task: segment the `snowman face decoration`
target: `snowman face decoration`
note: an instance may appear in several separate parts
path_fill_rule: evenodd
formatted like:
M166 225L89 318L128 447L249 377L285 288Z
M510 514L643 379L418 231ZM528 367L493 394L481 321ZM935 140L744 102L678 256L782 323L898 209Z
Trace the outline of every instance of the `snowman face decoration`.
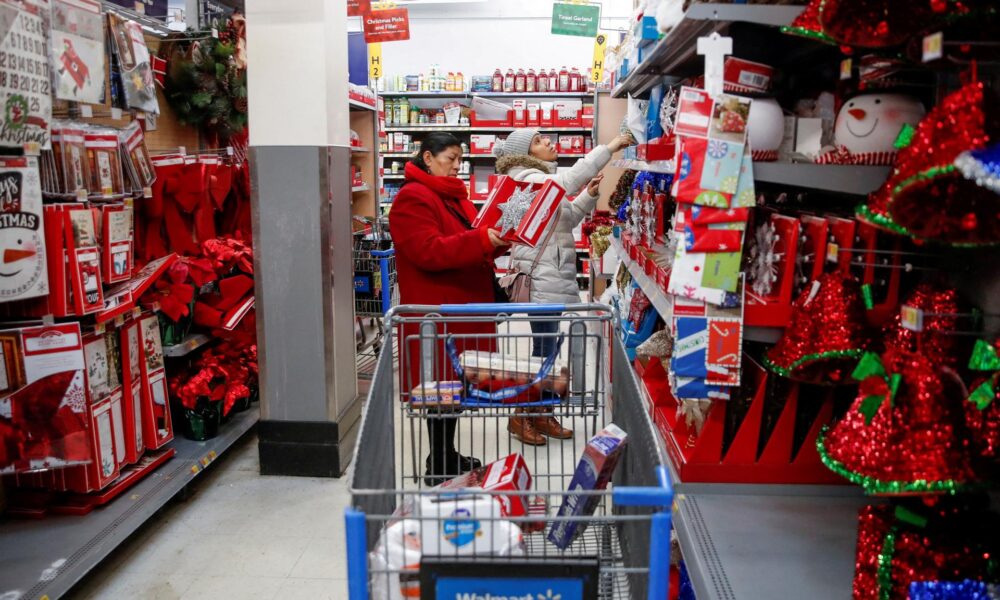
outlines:
M894 143L904 125L916 125L925 114L924 106L915 98L900 94L866 94L852 98L843 105L836 120L835 129L835 141L838 146L842 146L852 153L879 152L895 152Z
M19 288L37 278L37 273L41 268L41 261L39 257L39 241L37 233L29 229L16 227L0 228L0 279L3 283L4 291Z
M41 222L40 216L35 212L30 211L24 195L25 183L33 185L37 182L37 174L28 172L29 178L22 170L14 169L0 174L0 299L13 299L21 297L33 289L39 283L44 271L44 243L40 236Z

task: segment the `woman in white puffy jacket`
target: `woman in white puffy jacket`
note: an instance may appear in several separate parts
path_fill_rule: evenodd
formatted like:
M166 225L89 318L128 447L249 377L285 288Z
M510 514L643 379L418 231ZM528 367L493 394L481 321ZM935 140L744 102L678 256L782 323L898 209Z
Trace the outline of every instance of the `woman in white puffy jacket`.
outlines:
M609 144L598 146L564 172L556 173L558 153L550 139L531 127L514 130L503 142L498 142L494 148L497 172L522 182L541 183L552 180L566 190L566 196L561 204L558 219L547 243L534 248L523 245L514 245L511 252L512 266L532 276L530 302L566 304L580 302L576 262L576 246L573 231L595 208L598 198L597 188L601 178L599 174L616 152L632 143L630 136L617 136ZM561 439L572 438L572 431L562 427L553 416L529 418L512 418L509 425L510 432L522 442L535 445L546 444L545 436ZM537 337L538 334L554 334L559 328L556 320L535 320L530 323L535 336L532 355L544 357L551 353L556 337ZM539 261L532 271L532 264L537 256Z

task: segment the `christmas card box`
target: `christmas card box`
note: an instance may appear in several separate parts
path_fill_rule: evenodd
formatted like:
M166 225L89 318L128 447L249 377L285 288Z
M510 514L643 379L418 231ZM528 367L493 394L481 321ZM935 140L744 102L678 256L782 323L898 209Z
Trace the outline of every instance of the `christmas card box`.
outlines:
M90 429L90 446L93 459L89 464L67 468L60 473L54 474L54 481L58 489L80 493L89 493L102 489L114 481L120 473L116 458L114 420L112 402L110 397L88 406L88 414Z
M493 134L472 134L470 137L470 155L492 155L494 146L497 140L497 136Z
M85 335L83 339L87 384L90 402L93 403L107 398L120 389L120 378L116 368L112 363L112 358L107 338L104 332L96 332Z
M143 429L143 386L140 344L139 321L130 318L115 332L120 336L122 387L123 400L122 401L125 445L125 462L130 463L136 462L144 452Z
M152 450L158 449L171 440L173 435L163 354L158 317L154 314L142 315L139 321L140 349L141 355L140 368L143 385L142 393L143 397L142 407L143 413L143 436L146 448Z
M555 215L566 191L552 180L542 184L520 183L507 176L501 178L491 192L473 224L475 228L482 226L498 229L502 237L509 241L534 247L540 242L548 224Z
M144 133L137 120L134 120L124 129L119 132L119 142L125 158L125 169L128 173L134 191L142 191L154 184L156 176L153 165L145 143Z
M553 126L559 127L580 126L582 122L581 116L583 104L581 100L561 100L553 102L554 121Z
M42 198L37 159L25 157L0 158L0 253L0 303L42 296L49 293L49 282L46 264L46 242L44 234Z
M799 234L802 222L793 217L771 213L765 213L760 223L756 226L750 252L750 263L747 280L745 321L747 325L758 326L785 327L790 319L795 276L795 267L799 249Z
M502 517L522 517L529 515L529 497L524 495L503 495L498 492L526 492L531 490L532 477L525 460L521 454L515 453L504 458L449 480L436 488L440 490L454 490L476 488L493 493L492 496L499 505Z
M95 320L99 323L104 323L135 310L136 304L145 291L157 281L178 258L176 254L172 253L165 256L149 262L133 275L132 278L107 290L105 297L104 308L95 314Z
M89 187L91 198L96 199L110 199L124 195L124 184L119 151L118 134L113 130L96 130L85 133L85 145L92 179Z
M60 180L57 188L64 194L74 194L81 199L85 199L89 194L89 187L92 181L92 176L85 143L85 130L74 126L68 123L60 123L57 128L53 128L53 152L58 176Z
M112 13L108 15L109 31L113 41L112 46L120 66L122 86L128 107L152 114L159 114L159 110L151 64L150 55L142 27L135 22Z
M97 239L94 211L88 208L81 209L70 209L64 212L66 249L69 259L69 274L75 313L79 315L91 314L104 308L103 287L101 273L101 254Z
M581 495L573 492L604 490L609 482L623 452L627 439L627 434L614 424L610 424L595 436L588 441L557 514L558 517L581 517L593 515L601 499L599 495ZM549 531L548 540L561 549L566 549L586 528L586 522L556 520Z
M103 104L105 100L105 30L101 3L95 0L52 0L52 21L50 51L51 63L55 72L53 76L53 89L55 97L61 100L94 104Z
M133 208L122 204L108 204L100 207L101 221L101 259L103 279L104 283L117 283L128 280L132 277L133 261Z

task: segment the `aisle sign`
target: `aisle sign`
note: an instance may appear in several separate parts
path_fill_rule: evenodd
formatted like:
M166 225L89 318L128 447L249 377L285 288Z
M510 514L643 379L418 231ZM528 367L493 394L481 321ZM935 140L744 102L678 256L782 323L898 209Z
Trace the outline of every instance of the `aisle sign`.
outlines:
M370 0L347 0L347 15L350 17L359 16L363 16L371 12Z
M591 80L592 83L600 83L603 77L605 54L607 43L607 34L598 34L595 39L594 53L593 58Z
M371 80L379 80L383 75L383 69L381 43L373 43L368 45L369 69L369 76Z
M375 43L407 40L410 38L408 12L408 8L391 8L393 9L375 10L362 16L365 41L370 44Z
M562 3L556 2L553 7L551 33L557 35L564 35L590 37L597 36L600 18L600 5L596 4Z

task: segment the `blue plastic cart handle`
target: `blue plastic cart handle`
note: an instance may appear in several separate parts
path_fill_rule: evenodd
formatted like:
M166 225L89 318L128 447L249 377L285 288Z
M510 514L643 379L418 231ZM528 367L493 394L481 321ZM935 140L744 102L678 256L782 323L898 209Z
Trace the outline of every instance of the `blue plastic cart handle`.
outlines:
M369 596L368 591L367 538L365 514L348 506L345 510L345 529L347 545L346 549L348 573L348 592L350 600L368 600Z
M613 488L612 496L614 504L625 506L651 506L668 508L672 505L674 493L668 470L666 466L661 465L656 468L656 474L660 487L642 487L622 486Z
M383 258L390 257L394 255L394 249L390 247L390 249L382 251L376 250L372 250L371 253L372 256L378 258Z
M441 314L454 314L459 315L463 314L516 313L538 314L543 313L559 313L565 310L566 304L508 303L471 303L469 304L455 304L441 305L440 310Z

